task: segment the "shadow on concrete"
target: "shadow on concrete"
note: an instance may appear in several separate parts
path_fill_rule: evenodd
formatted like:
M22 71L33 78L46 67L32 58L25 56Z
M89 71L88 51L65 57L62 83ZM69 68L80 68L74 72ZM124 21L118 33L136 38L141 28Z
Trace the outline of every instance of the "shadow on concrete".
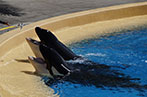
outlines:
M25 63L30 63L28 59L15 59L15 61Z
M21 13L22 9L20 9L10 5L11 4L7 4L5 1L1 0L0 1L0 15L5 15L18 16L24 15L24 13Z

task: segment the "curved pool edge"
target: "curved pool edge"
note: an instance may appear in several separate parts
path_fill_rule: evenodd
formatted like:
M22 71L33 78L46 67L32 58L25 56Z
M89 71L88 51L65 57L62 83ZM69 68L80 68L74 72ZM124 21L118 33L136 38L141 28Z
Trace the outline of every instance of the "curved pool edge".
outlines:
M147 15L147 11L143 10L147 8L147 2L142 2L144 3L136 3L123 5L108 7L95 9L81 12L79 12L71 14L64 15L51 18L39 21L26 26L21 30L19 28L6 33L2 35L0 35L0 48L9 41L9 43L16 37L23 35L30 36L30 37L35 35L34 30L35 26L39 26L50 30L56 32L59 30L66 29L64 28L69 29L78 26L89 24L97 22L98 22L102 23L100 22L111 21L126 18L131 18L131 17ZM23 41L20 37L20 41L18 44L25 40L23 38ZM141 22L137 21L134 23L138 24ZM15 44L10 45L13 47ZM112 24L114 24L113 21ZM6 49L3 50L6 51ZM80 33L79 31L78 33ZM8 48L7 50L9 50ZM1 53L0 55L1 57ZM17 42L16 43L17 45Z
M54 32L60 40L67 44L73 42L79 41L82 39L93 37L96 35L101 35L105 33L108 33L121 30L122 29L131 29L135 27L144 26L142 25L147 25L147 11L143 10L143 9L147 8L147 2L142 2L144 3L138 3L123 5L110 7L102 8L86 11L70 14L51 18L34 23L31 24L26 26L21 30L20 29L16 29L0 36L0 47L1 51L0 56L0 65L7 65L4 67L0 66L0 74L5 74L6 71L9 71L8 74L16 75L20 78L17 79L19 83L13 82L14 81L16 80L12 78L12 82L7 81L4 80L8 80L8 75L4 76L0 76L3 78L0 78L3 84L6 84L5 82L7 82L6 86L0 84L0 91L2 91L1 95L5 97L14 97L25 97L30 94L24 93L25 92L26 92L31 93L27 91L28 90L23 89L25 91L18 91L14 93L15 90L21 90L21 89L20 87L13 87L16 85L21 86L21 84L32 87L35 90L31 90L36 92L35 87L28 83L35 83L32 85L36 86L41 84L39 82L40 78L33 75L29 75L25 73L22 73L22 71L28 71L33 72L34 70L30 64L26 63L20 63L15 61L14 58L27 58L27 56L32 55L32 53L25 40L25 37L36 37L36 34L34 33L34 29L37 25L38 26L48 29ZM44 90L48 91L48 88L43 85L44 86L39 86L45 88ZM43 97L47 97L46 96L42 94L37 94ZM116 18L113 16L117 14ZM25 77L25 81L20 81L24 79ZM51 95L54 92L52 91Z

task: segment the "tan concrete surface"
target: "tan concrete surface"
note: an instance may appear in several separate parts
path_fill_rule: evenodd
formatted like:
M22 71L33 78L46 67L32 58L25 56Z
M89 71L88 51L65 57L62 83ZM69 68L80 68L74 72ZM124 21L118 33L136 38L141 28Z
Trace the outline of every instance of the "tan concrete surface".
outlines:
M87 11L61 16L51 18L34 23L24 27L22 30L18 29L12 31L7 33L0 36L1 41L0 42L0 51L1 49L0 56L0 88L1 96L4 97L39 97L58 96L53 94L54 91L45 85L44 84L44 83L39 80L42 79L38 76L34 75L34 68L28 63L15 61L18 60L27 60L27 56L33 55L32 51L31 50L25 40L25 37L32 37L36 38L36 33L35 35L34 30L35 26L39 26L50 30L54 32L57 37L63 42L67 44L85 39L94 37L98 35L102 35L108 33L119 31L126 29L131 29L147 25L147 10L143 10L147 8L147 2L142 3L130 4L124 5L111 7L103 8Z
M49 18L50 17L57 16L65 14L70 13L87 10L91 9L100 8L108 6L124 4L131 3L141 2L145 2L147 0L0 0L0 9L3 9L1 10L0 11L0 20L9 22L11 25L20 23L21 22L26 23L31 22L35 22L40 20ZM1 27L3 25L0 25L0 29Z

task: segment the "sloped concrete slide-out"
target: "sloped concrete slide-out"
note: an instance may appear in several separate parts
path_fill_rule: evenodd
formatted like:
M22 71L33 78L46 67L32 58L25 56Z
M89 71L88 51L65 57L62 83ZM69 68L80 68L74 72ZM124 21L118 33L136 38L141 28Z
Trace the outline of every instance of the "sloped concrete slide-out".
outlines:
M34 56L30 48L26 42L25 39L27 37L37 38L34 29L37 26L50 30L63 42L66 44L69 44L73 42L79 41L83 39L91 38L97 35L102 35L107 33L119 31L123 29L131 29L135 27L141 26L145 26L147 23L147 2L143 2L145 3L139 3L123 5L103 8L96 9L82 12L65 15L52 18L33 23L24 27L22 30L18 29L8 32L7 33L0 36L0 96L3 97L38 97L59 96L54 94L53 95L54 91L45 85L44 84L44 83L40 81L41 79L42 78L34 74L34 69L30 63L28 63L27 58L29 56Z

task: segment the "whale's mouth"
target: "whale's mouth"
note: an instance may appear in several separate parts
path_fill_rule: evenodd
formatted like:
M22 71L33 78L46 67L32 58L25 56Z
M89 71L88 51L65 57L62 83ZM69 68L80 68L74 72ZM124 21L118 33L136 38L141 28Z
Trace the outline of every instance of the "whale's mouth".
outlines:
M36 58L32 56L28 56L28 59L32 61L34 61L41 64L45 64L45 61L41 58Z
M36 45L40 45L42 43L38 41L31 38L26 38L26 40Z

